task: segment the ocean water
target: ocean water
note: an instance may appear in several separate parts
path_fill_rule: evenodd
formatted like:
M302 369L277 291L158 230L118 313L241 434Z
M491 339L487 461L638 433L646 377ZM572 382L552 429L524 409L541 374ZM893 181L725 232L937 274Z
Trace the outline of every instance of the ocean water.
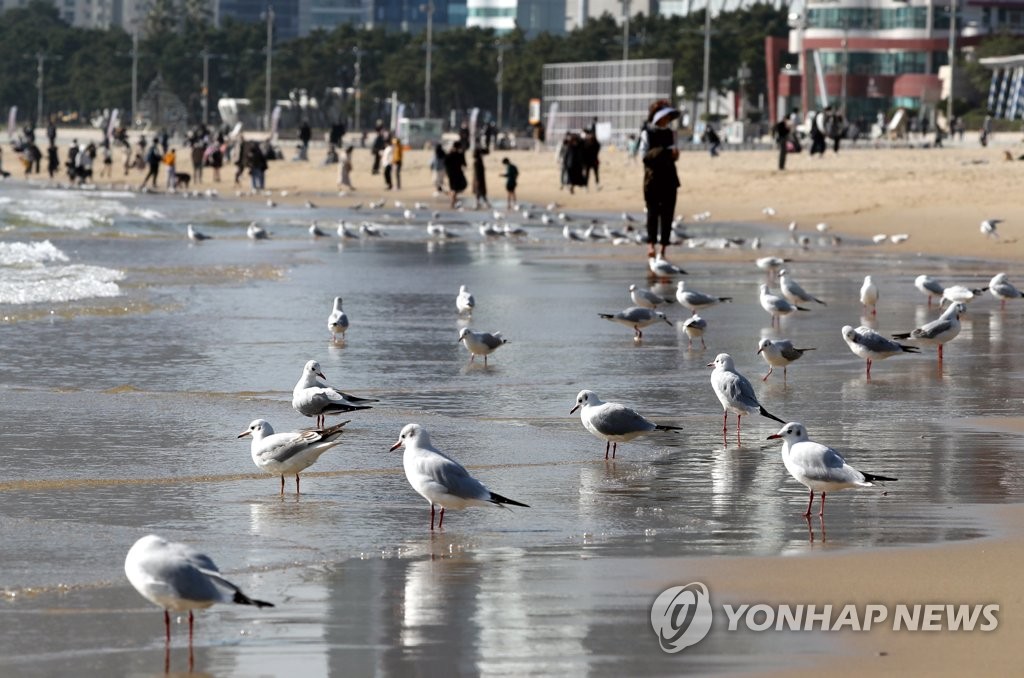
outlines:
M980 287L996 272L990 263L917 257L912 242L886 252L859 242L796 249L780 225L703 223L692 228L697 237L763 238L763 251L674 249L690 287L735 299L705 311L707 349L689 348L679 325L688 315L674 303L665 311L674 325L652 325L636 343L630 330L597 317L629 306L628 285L650 285L642 247L565 241L558 225L527 221L528 239L484 239L476 230L485 213L442 212L439 220L462 237L438 243L424 233L429 210L328 210L106 191L42 190L0 183L0 451L0 538L4 565L0 588L0 674L150 675L164 672L162 615L133 591L123 576L123 557L135 539L152 532L204 548L250 595L278 603L272 610L222 606L197 618L195 670L213 675L280 675L588 672L598 674L737 671L788 664L821 651L788 639L776 647L753 637L727 645L709 638L698 655L663 656L648 623L649 605L664 586L687 583L686 572L665 571L666 558L726 555L798 556L816 551L930 544L988 535L975 505L1021 501L1020 435L977 425L979 419L1016 415L1020 409L1022 306L1001 310L989 296L973 302L940 370L933 348L875 363L870 382L840 337L840 327L862 323L857 293L865 273L882 289L877 318L863 318L885 333L909 330L938 315L911 284L918 273ZM806 424L812 438L838 448L856 468L900 478L886 487L830 494L825 525L801 518L807 496L780 463L775 421L746 416L738 439L732 416L727 437L706 366L718 352L730 352L770 412ZM290 408L291 389L307 359L318 359L331 384L382 401L372 409L352 414L343 442L303 475L303 495L254 469L242 432L253 418L268 419L279 432L313 425ZM494 491L531 505L530 509L449 511L443 531L429 531L429 507L405 481L399 452L387 452L404 424L416 421ZM620 446L614 462L569 410L584 387L684 431L654 434ZM802 286L829 303L772 328L756 297L765 276L752 261L769 252L784 255ZM767 367L755 353L761 336L784 337L816 350L762 383ZM338 220L377 223L388 235L371 240L313 239L305 232L313 218L332 233ZM466 325L510 339L487 362L470 364L457 332ZM343 343L332 343L325 326L334 296L342 296L352 325ZM456 317L454 297L463 283L476 295L477 307L469 323ZM185 627L175 624L170 668L186 669ZM272 239L254 243L243 236L250 220L269 228ZM215 239L192 245L183 236L189 222ZM616 215L573 214L573 226L583 229L592 217L618 221Z

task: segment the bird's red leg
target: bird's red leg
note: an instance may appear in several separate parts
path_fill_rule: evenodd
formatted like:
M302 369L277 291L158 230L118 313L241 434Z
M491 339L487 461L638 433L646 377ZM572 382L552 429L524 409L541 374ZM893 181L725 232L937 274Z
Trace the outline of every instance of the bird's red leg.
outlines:
M821 492L821 498L819 514L819 518L823 518L825 502L825 492Z
M438 524L438 530L442 527L445 509L442 505L442 507L440 513L440 518Z
M814 489L810 490L810 494L808 506L806 511L803 515L807 518L809 518L811 514L811 509L813 504L814 496Z
M433 532L434 527L435 509L433 503L431 503L431 524L430 528Z
M300 480L298 472L296 475L296 494L297 496L300 492Z
M166 641L169 645L171 637L170 622L170 618L169 611L165 609L164 615L166 636Z
M282 496L283 497L285 485L285 479L283 474L281 477L281 481L280 496Z

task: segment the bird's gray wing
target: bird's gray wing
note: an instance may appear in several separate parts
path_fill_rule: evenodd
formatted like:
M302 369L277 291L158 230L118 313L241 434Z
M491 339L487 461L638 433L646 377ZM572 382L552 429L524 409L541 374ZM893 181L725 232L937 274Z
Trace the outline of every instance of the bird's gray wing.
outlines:
M649 309L638 307L631 307L621 312L621 317L627 321L636 323L650 320L654 313Z
M867 328L862 327L857 330L856 341L870 351L879 353L892 352L899 352L902 350L899 344L886 338L874 331Z
M734 372L727 372L722 380L723 391L730 400L745 406L753 408L758 408L759 404L751 384L746 378L739 374Z
M489 492L484 485L470 475L461 464L441 453L437 453L429 455L423 455L419 461L419 470L442 488L446 493L463 498L488 500Z
M300 411L309 416L327 412L343 412L369 408L366 406L356 405L348 399L347 395L332 388L313 388L305 389L302 400L303 406Z
M143 569L152 577L153 581L167 588L169 593L176 597L190 601L213 601L222 599L222 594L202 570L217 572L217 567L209 557L183 544L169 543L166 548L155 551L142 563Z
M282 463L309 449L310 447L319 443L323 443L323 452L330 448L328 443L334 442L341 434L344 423L324 430L323 432L315 430L307 430L292 434L276 434L264 440L269 443L262 451L260 457L266 460L271 460Z
M803 354L804 349L798 349L793 346L791 342L787 341L778 342L777 340L776 344L780 349L781 356L790 361L794 361L800 358Z
M912 331L910 337L916 339L932 339L950 330L956 321L951 318L941 318L940 318Z
M805 441L793 446L790 451L791 459L801 467L805 475L809 480L830 482L853 483L864 481L863 475L848 465L840 454L831 448L811 441Z
M654 424L632 409L619 404L607 404L600 409L592 421L595 427L602 433L608 435L624 435L641 431L648 431L654 429Z
M929 291L936 295L942 295L945 288L941 284L936 281L931 280L923 283L923 287Z
M479 337L480 341L488 348L495 349L504 343L504 339L497 335L485 332L480 334Z

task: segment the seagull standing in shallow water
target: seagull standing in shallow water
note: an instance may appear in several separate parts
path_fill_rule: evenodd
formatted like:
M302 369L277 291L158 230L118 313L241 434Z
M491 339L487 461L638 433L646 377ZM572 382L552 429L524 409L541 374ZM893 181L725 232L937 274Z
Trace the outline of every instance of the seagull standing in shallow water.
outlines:
M206 608L219 602L253 605L259 608L275 606L270 603L250 598L243 593L239 587L223 577L211 558L187 545L168 541L156 535L148 535L137 540L127 554L124 567L129 582L143 597L164 610L166 642L170 643L170 611L189 613L189 647L192 645L194 620L193 610Z
M929 309L931 306L933 297L943 298L945 287L936 279L928 275L923 274L916 277L914 283L917 289L927 296Z
M892 334L894 339L902 339L937 346L938 360L940 367L943 359L943 345L954 339L961 331L960 316L968 311L966 305L958 302L948 307L940 317L908 333Z
M664 313L652 309L634 306L613 314L607 313L598 313L599 317L634 328L634 341L641 341L643 334L641 330L659 321L672 325Z
M595 392L588 390L581 390L577 396L575 405L570 411L570 415L580 410L583 426L593 434L606 442L605 460L608 460L609 444L611 448L611 457L615 458L618 442L628 442L644 433L657 430L662 431L682 430L680 427L656 424L648 420L633 409L618 403L601 401Z
M785 424L778 433L768 436L768 440L783 439L782 459L791 476L810 490L810 498L804 517L810 518L815 492L819 492L821 496L819 516L823 518L826 493L852 487L868 487L879 481L897 481L894 478L862 472L848 465L841 455L833 449L810 440L804 426L796 421Z
M456 300L456 305L459 315L471 315L474 307L475 307L475 297L470 293L465 285L461 285Z
M343 339L349 325L349 320L342 307L343 302L342 297L335 297L332 311L327 321L327 327L332 336L332 339L337 340L337 335L341 334Z
M329 386L318 362L310 359L305 364L301 375L293 390L292 406L299 413L308 417L317 417L317 429L322 429L325 416L363 409L368 409L372 406L363 403L378 402L377 399L357 397Z
M487 366L487 356L492 353L498 348L509 341L502 337L500 332L491 333L483 332L476 332L468 328L462 328L459 335L459 342L463 343L471 355L470 362L474 361L476 355L482 355L484 359L484 365Z
M859 357L866 359L866 376L869 381L871 368L873 360L882 360L901 353L919 353L919 348L915 346L909 346L898 343L883 336L865 326L861 326L855 329L847 324L841 330L843 338L852 352Z
M1024 297L1023 293L1010 283L1007 275L1004 271L995 275L991 280L989 286L989 291L991 295L1000 300L1001 304L1000 308L1005 310L1005 304L1008 299L1017 299Z
M341 443L340 437L348 421L320 430L310 430L276 433L268 421L258 419L251 422L248 428L236 437L240 438L252 436L251 453L253 461L258 468L273 475L281 475L281 495L284 495L285 476L295 475L296 495L300 493L300 472L314 464L323 453Z
M431 530L434 530L435 504L441 507L438 529L442 528L445 509L460 509L476 505L511 505L525 507L529 506L490 491L479 481L471 476L462 465L433 446L428 431L418 424L410 423L403 428L397 442L390 448L391 452L404 446L403 463L406 476L411 486L431 504Z
M781 325L781 317L788 315L796 311L809 311L809 309L793 304L781 297L770 292L767 284L762 283L759 287L759 298L760 304L764 310L770 314L772 321L772 327L777 324Z
M760 341L757 353L761 355L769 365L769 370L761 380L765 382L772 373L775 366L782 366L784 370L784 383L787 377L786 373L787 365L799 359L805 352L815 350L815 348L797 348L788 340L773 340L765 338Z
M877 287L873 281L871 275L866 275L860 291L859 298L865 312L870 306L872 315L876 315L876 306L879 295Z
M727 425L728 415L731 410L737 415L737 436L741 426L741 417L745 414L757 414L785 424L784 421L766 411L758 401L751 384L745 377L736 371L733 358L728 353L721 353L707 367L713 368L710 380L714 391L723 406L723 434L727 433Z

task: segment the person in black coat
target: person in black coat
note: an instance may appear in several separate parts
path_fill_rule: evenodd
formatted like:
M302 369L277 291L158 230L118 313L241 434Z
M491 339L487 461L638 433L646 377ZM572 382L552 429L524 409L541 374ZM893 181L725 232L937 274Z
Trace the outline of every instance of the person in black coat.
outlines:
M465 156L461 141L456 141L453 145L451 150L445 156L444 164L449 186L449 192L451 200L451 206L454 210L459 194L467 188L467 181L463 170L466 166Z
M675 164L678 157L675 133L668 125L681 114L666 102L655 102L664 104L649 113L649 120L642 133L645 137L644 172L644 197L647 209L648 257L655 257L655 244L660 243L660 252L663 259L671 238L671 227L680 183Z

